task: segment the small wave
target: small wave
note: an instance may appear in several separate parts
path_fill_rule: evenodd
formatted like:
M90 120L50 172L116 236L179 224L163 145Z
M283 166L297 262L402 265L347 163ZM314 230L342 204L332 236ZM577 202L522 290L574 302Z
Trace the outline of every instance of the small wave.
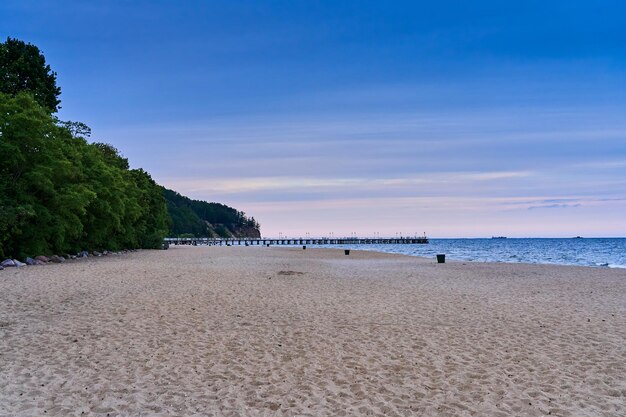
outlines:
M392 253L397 253L430 258L439 253L446 253L447 259L454 260L476 262L495 262L549 264L588 266L598 268L615 268L626 269L626 238L617 238L613 239L509 239L500 242L496 241L497 246L489 239L434 239L427 245L342 245L338 246L326 245L320 247L371 250ZM501 248L505 242L508 248Z

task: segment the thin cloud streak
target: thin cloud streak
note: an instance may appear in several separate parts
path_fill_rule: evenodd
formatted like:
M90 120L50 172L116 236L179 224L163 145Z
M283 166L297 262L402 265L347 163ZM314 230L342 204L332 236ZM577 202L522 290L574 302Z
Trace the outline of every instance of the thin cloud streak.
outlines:
M456 183L465 185L478 182L493 181L515 178L523 178L533 174L529 172L487 172L483 173L465 172L453 172L426 175L416 178L391 178L375 179L353 178L332 178L290 177L237 178L205 180L193 179L171 180L167 182L168 186L194 193L243 193L273 190L287 191L296 189L298 190L355 187L365 188L390 187L400 187L430 184L434 185Z
M491 211L507 211L512 209L520 211L526 210L542 202L560 201L577 202L572 204L559 204L567 206L595 206L607 204L613 204L621 206L626 205L626 198L602 199L583 197L578 197L566 199L557 199L538 196L530 200L520 197L460 197L442 196L438 197L428 196L418 197L376 198L361 198L305 201L284 201L281 205L273 202L264 202L254 203L254 207L270 210L287 211L299 208L307 207L315 209L336 208L350 208L356 206L381 206L388 205L394 207L400 206L410 208L426 208L435 206L447 209L454 209L460 206L467 210L481 210L489 206Z
M577 203L575 204L552 204L540 206L534 206L528 207L528 210L547 209L557 209L572 208L581 207L581 203Z

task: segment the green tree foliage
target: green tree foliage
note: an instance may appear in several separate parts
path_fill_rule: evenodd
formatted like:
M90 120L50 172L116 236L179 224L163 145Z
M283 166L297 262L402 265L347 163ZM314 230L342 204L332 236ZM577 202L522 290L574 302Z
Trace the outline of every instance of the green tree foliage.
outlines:
M81 122L67 121L58 121L58 125L63 127L69 131L72 136L87 138L91 137L91 128L85 124Z
M0 256L13 256L22 257L43 254L74 252L85 249L158 248L169 227L169 218L161 189L144 170L129 170L127 160L120 156L118 151L110 145L99 143L90 144L83 138L57 121L27 93L21 93L13 97L0 93L0 169Z
M37 47L17 39L8 38L5 42L0 44L0 92L13 96L23 92L30 92L37 102L50 112L55 112L59 109L60 99L59 101L60 89L56 84L56 75L46 63L44 56Z
M162 243L164 237L168 231L171 221L168 214L164 198L161 191L161 187L154 181L148 173L141 169L129 170L129 172L138 191L138 195L136 200L140 209L140 214L133 223L133 227L137 241L135 243L137 247L152 248L158 248Z
M83 231L80 219L95 194L81 179L82 170L79 149L67 131L58 127L52 117L29 94L21 93L12 98L4 94L0 95L0 154L4 156L0 162L0 199L2 210L0 237L4 252L15 254L41 253L50 248L65 249L71 241L78 239Z
M163 188L163 194L167 202L167 206L171 221L170 235L178 236L191 234L196 237L209 237L214 236L225 237L240 236L257 237L261 236L259 230L260 226L253 217L249 218L244 213L233 208L219 203L210 203L198 200L193 200L169 189Z

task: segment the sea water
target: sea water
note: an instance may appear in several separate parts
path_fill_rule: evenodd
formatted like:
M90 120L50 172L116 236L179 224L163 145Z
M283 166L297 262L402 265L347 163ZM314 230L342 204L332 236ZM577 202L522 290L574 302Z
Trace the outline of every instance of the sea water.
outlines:
M626 238L512 238L498 239L485 238L483 239L430 239L429 244L402 244L334 245L328 247L376 251L434 258L436 254L445 254L447 259L484 262L499 262L574 265L616 268L626 268Z

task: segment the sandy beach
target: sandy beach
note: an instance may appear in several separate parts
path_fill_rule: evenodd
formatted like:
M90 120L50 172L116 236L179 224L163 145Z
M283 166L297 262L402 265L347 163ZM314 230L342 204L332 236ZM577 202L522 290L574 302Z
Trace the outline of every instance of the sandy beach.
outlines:
M343 250L251 247L173 247L166 251L148 251L0 271L0 416L515 416L626 416L626 270L538 265L449 262L440 266L430 259L358 251L344 257Z

